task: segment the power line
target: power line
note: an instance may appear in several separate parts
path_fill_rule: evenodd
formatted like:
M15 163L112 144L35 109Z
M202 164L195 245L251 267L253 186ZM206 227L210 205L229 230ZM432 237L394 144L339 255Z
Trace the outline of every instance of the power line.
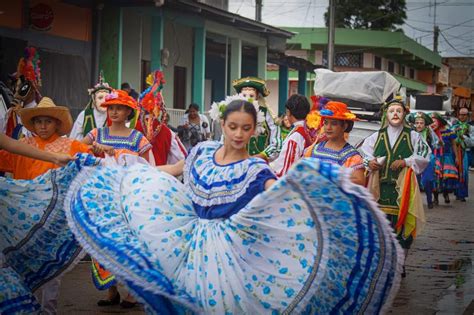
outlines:
M459 50L452 45L448 40L443 33L443 32L439 31L441 32L439 32L449 46L455 51L462 55L470 56L471 55L464 52L459 51Z
M419 23L423 23L432 25L434 23L430 21L425 21L409 19L406 19L406 21L414 22ZM437 23L437 25L452 26L456 25L455 24L443 23ZM474 26L470 25L461 25L461 27L473 28ZM406 22L405 23L406 25Z

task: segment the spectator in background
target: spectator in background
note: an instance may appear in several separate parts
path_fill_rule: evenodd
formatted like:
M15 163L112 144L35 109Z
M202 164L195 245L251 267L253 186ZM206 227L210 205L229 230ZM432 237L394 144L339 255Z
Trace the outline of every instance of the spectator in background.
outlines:
M169 129L175 133L179 132L178 131L178 129L170 124L169 120L170 120L169 114L166 112L164 112L163 115L163 123L165 123Z
M198 143L206 140L210 138L210 125L208 120L206 116L199 113L199 106L194 103L189 105L188 109L185 114L181 119L180 123L178 127L178 135L188 151Z
M130 96L136 100L138 100L139 95L131 86L128 82L125 82L121 84L121 90L123 90L127 92L129 96Z

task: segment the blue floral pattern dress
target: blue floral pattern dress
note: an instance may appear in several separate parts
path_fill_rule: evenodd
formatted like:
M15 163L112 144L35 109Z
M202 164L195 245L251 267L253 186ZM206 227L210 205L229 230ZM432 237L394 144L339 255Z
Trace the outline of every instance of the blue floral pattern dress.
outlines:
M303 159L285 176L264 193L264 183L275 176L262 160L251 158L226 165L219 165L213 157L221 144L205 142L193 148L185 163L184 185L168 174L146 165L110 166L84 170L75 178L64 204L69 208L66 212L72 231L85 250L119 278L138 299L144 302L148 313L173 313L186 311L223 314L318 313L379 313L385 311L397 291L403 255L387 221L365 188L351 183L348 172L335 165L322 163L314 159Z
M79 171L85 167L97 165L100 160L89 155L79 155L75 161L60 169L54 169L32 180L16 180L0 177L0 314L32 313L39 310L39 306L32 293L40 288L46 283L71 268L80 258L81 248L68 226L64 209L64 199L72 181Z

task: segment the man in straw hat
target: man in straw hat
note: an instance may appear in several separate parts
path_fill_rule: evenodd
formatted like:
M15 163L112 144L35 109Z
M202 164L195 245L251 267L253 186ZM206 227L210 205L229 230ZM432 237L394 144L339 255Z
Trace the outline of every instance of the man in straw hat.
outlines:
M380 207L386 214L397 235L399 242L406 253L425 222L423 206L417 181L416 174L420 174L426 168L429 163L430 148L418 133L405 124L405 117L410 111L401 100L396 99L385 104L382 122L382 128L377 132L367 138L362 145L361 150L365 158L365 164L370 172L369 187ZM404 270L402 276L406 276Z

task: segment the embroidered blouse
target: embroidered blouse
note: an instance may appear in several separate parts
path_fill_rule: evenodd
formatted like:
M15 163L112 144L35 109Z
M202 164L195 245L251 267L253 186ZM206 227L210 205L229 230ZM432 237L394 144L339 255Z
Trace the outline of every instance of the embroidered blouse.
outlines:
M348 143L346 143L342 149L338 151L325 147L327 141L324 141L317 144L311 145L305 153L305 157L312 157L317 158L325 162L328 162L333 164L337 164L344 167L352 169L352 171L359 169L363 169L364 167L363 159L361 155L353 146Z
M205 219L227 218L236 213L244 207L258 194L264 191L265 183L270 179L276 179L276 177L264 160L252 157L239 161L224 165L218 164L215 159L215 153L223 144L213 141L206 141L199 144L192 149L186 160L184 170L184 183L188 190L188 194L191 196L194 208L198 216Z
M144 135L140 132L132 128L129 136L124 137L120 136L113 136L109 134L109 130L108 126L103 128L98 128L91 130L87 136L92 142L96 141L97 143L110 146L115 149L115 158L122 154L141 155L146 152L151 148L151 145Z

